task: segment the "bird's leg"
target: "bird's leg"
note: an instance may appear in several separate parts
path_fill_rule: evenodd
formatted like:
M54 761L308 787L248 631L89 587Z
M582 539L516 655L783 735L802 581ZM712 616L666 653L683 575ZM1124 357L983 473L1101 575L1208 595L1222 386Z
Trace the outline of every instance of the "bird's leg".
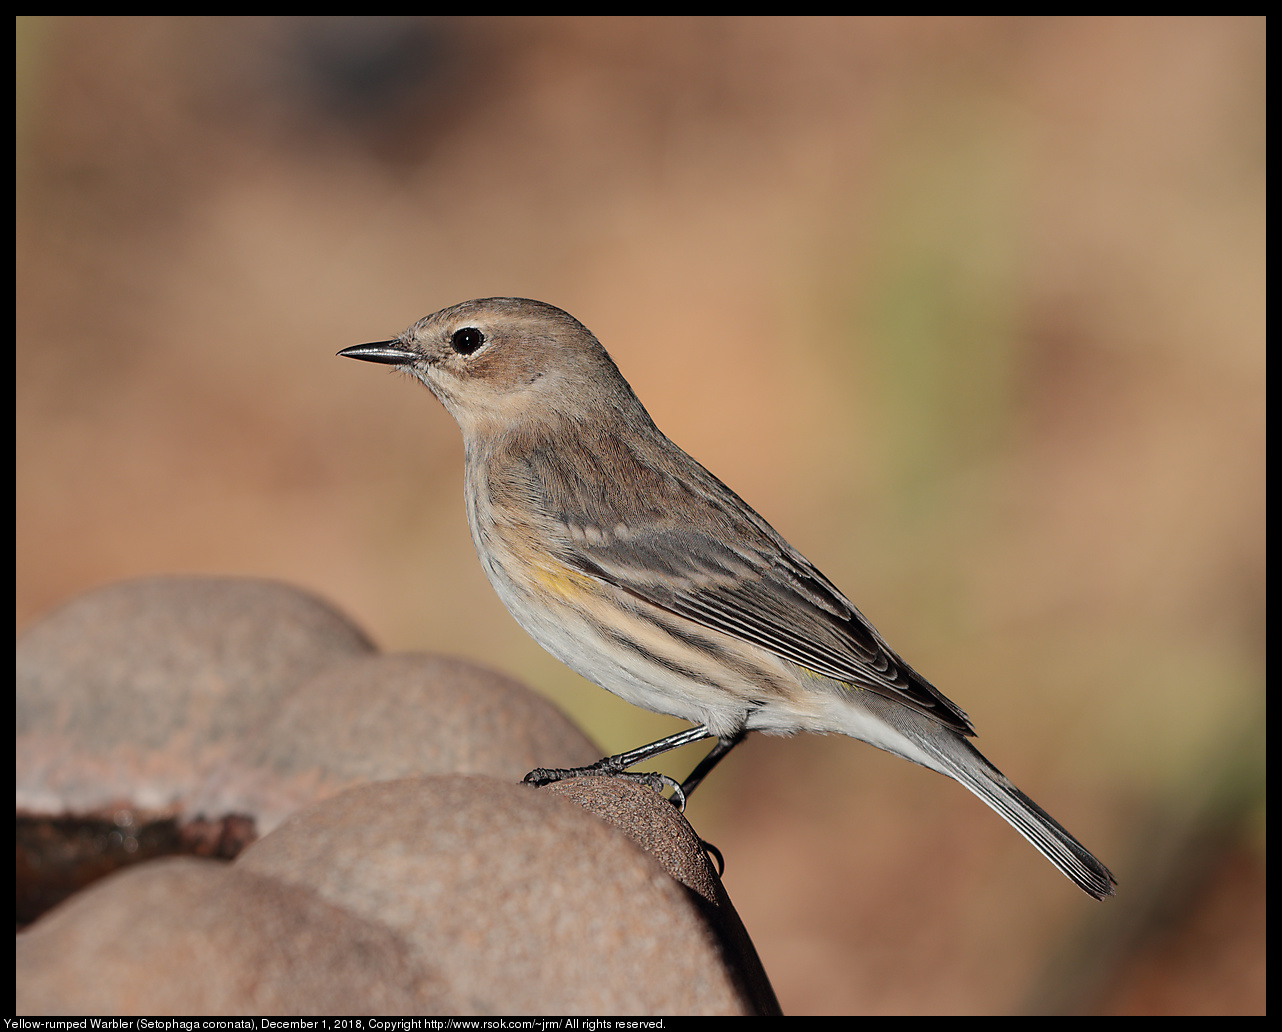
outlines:
M745 739L747 733L746 728L741 728L729 737L719 737L716 744L679 787L675 790L672 798L674 802L680 797L680 810L684 812L685 802L688 797L714 767L737 745ZM700 837L700 845L715 863L718 879L725 873L725 860L720 850L716 846Z
M712 736L705 726L700 725L617 755L608 756L588 766L577 768L537 768L526 775L523 781L538 786L571 778L596 775L618 776L649 785L659 792L664 786L674 789L673 802L683 811L687 793L684 787L668 776L652 772L628 772L627 768L677 748ZM709 764L707 758L696 768L699 778L690 783L692 789L715 763ZM709 756L721 750L718 760L731 746L721 747L724 740L720 740Z
M743 741L747 733L746 728L742 728L731 736L718 738L717 743L696 767L680 786L680 794L687 798L716 765L736 746Z
M704 725L700 725L617 755L608 756L587 766L576 768L537 768L526 775L523 782L539 786L576 777L599 775L623 777L649 786L660 792L665 786L674 789L671 801L683 812L688 797L717 764L746 737L746 729L741 729L731 736L719 737L713 748L698 764L684 782L678 784L672 777L654 772L629 772L627 768L682 746L713 736Z

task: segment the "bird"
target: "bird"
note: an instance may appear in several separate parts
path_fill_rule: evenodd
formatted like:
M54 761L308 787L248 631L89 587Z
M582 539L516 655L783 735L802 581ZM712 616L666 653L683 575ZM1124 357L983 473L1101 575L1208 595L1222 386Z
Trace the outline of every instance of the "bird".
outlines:
M549 304L524 298L497 297L465 301L424 317L393 339L347 347L337 355L395 367L425 385L458 423L464 443L466 512L475 549L490 584L520 626L543 648L581 676L635 705L683 719L695 726L583 768L538 768L525 778L536 786L586 774L628 775L628 768L684 744L715 738L712 749L681 784L663 776L679 805L747 734L842 733L954 779L994 810L1078 887L1099 900L1115 895L1116 880L1108 868L986 759L970 742L976 731L965 712L904 661L847 597L743 499L662 433L599 340L571 314Z

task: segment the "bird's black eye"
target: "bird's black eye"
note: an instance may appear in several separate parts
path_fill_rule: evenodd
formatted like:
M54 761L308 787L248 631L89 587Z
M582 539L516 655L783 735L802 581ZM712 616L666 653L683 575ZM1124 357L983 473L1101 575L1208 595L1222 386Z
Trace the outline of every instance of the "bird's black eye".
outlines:
M482 332L474 327L467 327L454 332L451 338L451 345L456 352L464 356L470 355L477 351L485 342L485 338Z

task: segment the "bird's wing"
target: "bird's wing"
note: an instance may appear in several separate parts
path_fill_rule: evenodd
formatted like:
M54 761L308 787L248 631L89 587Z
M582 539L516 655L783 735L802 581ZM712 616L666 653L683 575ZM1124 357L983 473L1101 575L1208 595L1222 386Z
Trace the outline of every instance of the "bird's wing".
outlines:
M816 673L880 694L920 711L961 733L974 733L965 714L914 671L885 644L870 623L818 571L780 551L744 553L690 527L648 531L626 537L580 541L561 558L584 574L597 578L651 604L764 649Z
M556 535L558 556L567 565L646 602L759 647L818 674L879 694L916 710L963 734L974 734L967 715L900 658L852 603L754 510L686 454L665 441L685 466L679 479L632 455L611 454L606 478L582 476L586 465L599 458L602 447L567 447L564 439L554 456L545 450L526 469L528 484L547 514L565 531ZM620 518L611 523L591 515L601 507L587 492L586 483L610 493L610 511ZM552 477L549 462L562 468Z

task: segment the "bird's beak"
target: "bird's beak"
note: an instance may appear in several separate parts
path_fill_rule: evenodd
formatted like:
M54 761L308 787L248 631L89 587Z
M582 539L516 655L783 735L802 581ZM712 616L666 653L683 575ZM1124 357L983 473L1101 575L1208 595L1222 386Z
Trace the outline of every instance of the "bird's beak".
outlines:
M346 357L383 364L400 365L408 364L422 357L416 352L403 347L397 339L351 346L337 353L337 357Z

